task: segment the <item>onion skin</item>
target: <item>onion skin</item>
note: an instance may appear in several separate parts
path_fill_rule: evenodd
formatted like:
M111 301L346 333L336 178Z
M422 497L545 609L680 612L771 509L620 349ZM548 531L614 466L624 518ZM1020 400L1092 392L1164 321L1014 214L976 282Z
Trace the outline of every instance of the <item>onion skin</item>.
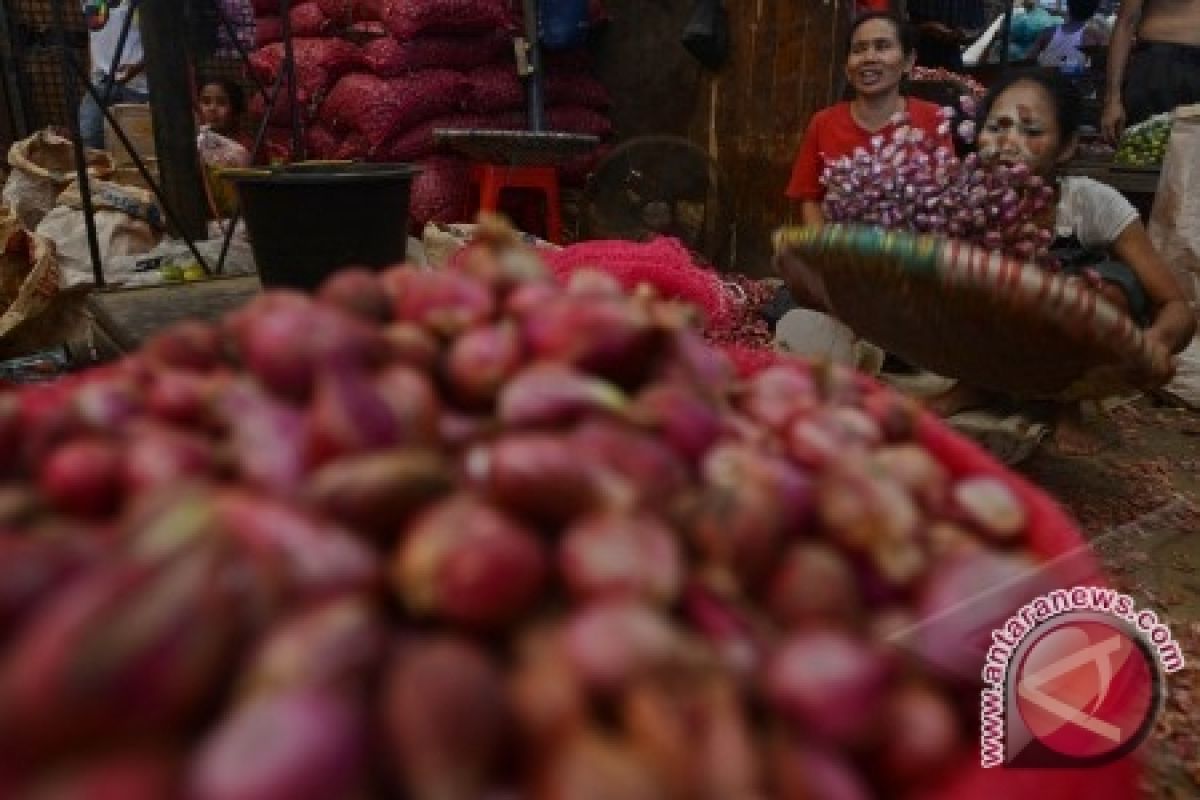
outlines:
M598 419L583 422L569 435L570 443L579 452L588 454L591 460L616 475L621 476L637 494L639 507L662 510L670 507L673 501L685 487L690 477L688 468L681 457L664 442L652 435L615 421Z
M400 645L386 671L383 701L384 749L408 798L415 800L474 800L480 796L497 768L509 715L503 681L495 665L481 651L463 639L445 636L430 640L420 640Z
M305 486L304 495L308 502L331 518L382 543L389 543L398 536L404 523L429 503L450 492L454 486L452 468L436 450L408 449L361 455L336 461L312 474Z
M497 404L497 416L502 424L510 428L560 427L574 423L585 417L622 411L627 405L627 398L616 386L566 366L538 363L521 370L500 391Z
M523 351L517 327L511 323L502 323L472 329L455 340L447 355L446 374L454 395L469 408L488 408L493 404L498 393L523 362Z
M186 797L192 800L350 800L360 795L362 776L361 757L365 734L361 711L341 697L310 689L266 696L236 708L211 733L195 757L188 776Z
M199 436L164 427L146 426L137 431L127 444L123 459L122 478L124 489L130 496L191 480L201 480L213 475L217 466L216 450L208 440Z
M383 329L383 334L387 351L386 359L389 364L407 366L429 373L437 364L440 352L440 346L438 340L421 326L414 323L403 322L390 324Z
M560 545L559 558L560 570L573 597L582 602L610 597L629 596L668 606L679 594L683 579L683 562L676 534L661 522L647 515L604 514L580 519L565 532Z
M243 482L259 489L284 497L292 497L300 490L307 470L306 452L309 446L310 428L308 420L301 412L270 397L251 381L244 380L233 383L220 395L217 416L227 428L234 471Z
M780 366L769 368L757 374L747 383L741 403L741 407L749 417L773 431L783 431L789 422L798 415L811 411L819 404L820 400L816 384L809 375L793 368Z
M814 631L797 634L785 640L771 658L765 672L764 692L772 708L784 718L800 728L835 743L848 744L862 741L877 722L887 678L887 663L866 643L836 631Z
M166 367L201 373L205 373L214 369L224 361L225 345L220 329L215 325L193 320L188 320L174 325L150 338L142 349L141 354L146 360Z
M43 465L38 476L38 485L47 502L63 512L84 518L104 518L116 511L122 501L122 455L116 444L100 439L77 439L54 450Z
M391 575L393 587L412 613L433 617L472 628L490 629L504 626L518 619L538 596L547 572L546 557L535 535L518 522L469 494L450 496L429 509L413 522L392 558Z
M333 274L324 281L317 291L317 299L324 304L371 323L387 323L391 316L390 304L376 273L364 267L346 267Z

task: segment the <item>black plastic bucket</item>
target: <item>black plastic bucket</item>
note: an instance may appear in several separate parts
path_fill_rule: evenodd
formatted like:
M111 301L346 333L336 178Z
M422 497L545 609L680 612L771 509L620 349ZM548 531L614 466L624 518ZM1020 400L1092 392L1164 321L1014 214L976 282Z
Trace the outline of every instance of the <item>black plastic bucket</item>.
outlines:
M221 173L236 185L260 278L264 286L315 289L331 271L349 264L380 268L405 260L412 181L420 168L410 164L313 163L229 171Z

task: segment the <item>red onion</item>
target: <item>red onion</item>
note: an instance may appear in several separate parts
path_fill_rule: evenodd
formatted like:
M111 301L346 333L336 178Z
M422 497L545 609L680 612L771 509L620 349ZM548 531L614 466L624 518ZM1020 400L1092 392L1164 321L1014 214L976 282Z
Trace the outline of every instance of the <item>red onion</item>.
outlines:
M552 301L524 319L523 333L526 344L536 359L566 363L625 385L637 381L654 362L653 343L655 332L648 317L638 306L623 299L619 295L615 298L579 297L564 296Z
M955 507L966 521L990 540L999 543L1013 543L1024 533L1027 521L1024 505L1009 486L997 478L982 476L960 480L953 486L952 495Z
M454 395L469 407L486 408L492 404L500 390L521 365L523 354L518 330L512 322L476 328L465 333L454 342L447 355L446 374Z
M212 475L218 465L215 449L209 441L197 435L159 426L143 426L136 430L128 443L124 452L122 478L125 490L131 495L173 485L187 480L204 478Z
M854 572L844 557L831 547L817 542L806 542L792 546L776 569L768 587L768 605L774 620L786 629L823 624L847 625L854 622L861 610L860 595Z
M679 658L682 654L684 641L679 633L665 617L645 606L635 602L624 600L593 604L573 615L562 632L562 641L568 661L585 685L598 691L609 692L622 688L644 671Z
M0 535L0 646L6 644L9 637L15 634L32 613L44 607L96 562L104 550L101 544L81 531L71 530L66 535L29 537Z
M813 410L820 402L817 387L811 376L794 368L781 366L769 368L757 374L747 383L741 403L742 409L754 420L775 431L782 431L795 415Z
M439 342L421 326L411 322L400 322L388 325L382 330L388 351L388 361L393 364L408 366L426 372L431 371L436 364L439 356Z
M785 739L782 743L777 744L771 751L772 776L778 797L788 800L869 800L874 795L847 761L833 751Z
M444 637L401 644L388 668L384 686L383 711L386 753L406 796L418 800L477 800L498 766L505 737L506 698L500 673L486 655L466 640Z
M225 359L224 344L219 328L209 323L193 320L188 320L174 325L150 338L142 348L142 356L150 361L155 361L166 367L199 372L207 372L218 366Z
M802 730L837 743L853 743L868 733L876 721L887 679L886 663L869 645L846 634L833 631L813 631L798 634L786 639L772 657L765 673L764 692L773 709Z
M590 511L627 508L634 504L636 493L628 482L590 461L581 459L570 437L547 434L519 433L504 436L489 446L479 446L467 454L464 466L468 479L498 505L539 523L547 525L560 525Z
M101 439L77 439L54 450L43 464L38 475L39 489L51 505L64 512L82 517L94 518L108 516L118 509L122 501L122 452L116 444Z
M73 396L72 405L74 417L84 426L97 433L109 435L118 431L142 414L143 408L139 389L131 381L117 378L85 383L77 389Z
M425 271L402 266L383 273L380 280L391 299L395 320L417 323L444 337L454 336L490 318L494 314L495 304L492 295L483 285L463 275L447 271Z
M682 604L684 616L691 625L707 639L726 668L741 681L747 684L757 675L762 663L765 638L761 627L750 615L749 606L743 598L727 585L731 581L708 575L693 577L685 590Z
M509 677L508 696L517 724L523 733L543 753L548 753L565 742L586 725L589 710L583 688L560 647L557 630L533 628L524 632L517 644L518 659L515 671Z
M688 470L683 461L665 442L654 436L610 420L591 420L583 423L570 434L571 445L595 463L623 477L639 496L641 505L652 508L666 509L685 486L689 477Z
M390 302L381 285L376 273L364 267L346 267L333 274L323 282L317 292L318 301L371 323L387 322L391 315Z
M700 460L720 437L722 429L722 420L716 407L699 395L697 391L679 383L658 383L650 386L637 395L632 414L638 422L655 431L683 458L692 461Z
M394 589L414 614L432 616L471 627L490 628L507 625L530 607L541 589L546 572L546 558L536 537L519 523L471 495L462 494L446 499L427 510L411 525L393 558L391 576Z
M920 445L909 444L880 448L869 456L874 467L897 481L917 499L925 510L936 513L944 510L950 482L949 472Z
M563 426L576 421L583 417L606 412L611 413L619 412L627 406L627 399L616 386L566 366L540 363L525 368L515 374L501 390L498 398L497 415L503 425L514 428Z
M18 792L11 794L3 791L6 787L0 782L0 791L7 797L19 797L23 800L52 800L69 798L85 800L158 800L177 795L179 766L177 757L167 752L130 750L98 756L60 768Z
M320 465L343 456L384 449L399 443L402 438L399 421L378 386L365 371L353 366L331 364L318 374L310 414L307 462L312 465Z
M582 518L566 530L560 546L560 569L573 596L580 601L619 596L638 597L665 605L670 604L680 592L683 574L683 563L675 532L650 515L606 514Z
M279 623L261 643L242 674L239 689L241 695L260 695L311 689L335 689L353 694L361 691L363 684L374 677L374 669L383 651L383 630L374 610L363 597L349 596L295 614Z
M440 400L430 378L418 370L405 366L393 366L382 371L376 378L375 382L379 395L389 405L397 426L398 443L407 446L424 446L436 443L439 433Z
M183 427L205 429L212 425L212 401L221 388L228 384L228 379L196 374L182 369L164 369L156 372L146 392L146 408L150 415L164 421Z
M515 288L508 296L505 303L505 311L510 315L521 318L539 311L560 295L561 290L552 284L539 282L524 284Z
M891 783L903 785L935 783L961 754L964 745L956 712L949 700L939 692L923 685L911 684L895 690L885 702L880 732L882 747L880 761Z
M292 496L300 489L306 470L306 452L308 448L309 424L305 416L291 407L271 398L252 382L243 380L231 384L219 397L217 415L228 428L230 449L235 469L241 480L257 488L282 496Z
M543 769L535 789L530 795L530 800L598 800L605 798L620 798L624 800L661 800L664 794L649 768L627 745L618 743L595 734L581 734L565 744L564 748L553 756Z
M389 542L398 536L404 522L430 502L453 489L453 475L449 465L436 451L414 450L391 451L340 459L324 467L309 478L304 493L307 499L327 516L357 531L365 533L382 542Z
M282 694L266 696L236 709L215 728L199 749L188 776L186 797L196 800L350 800L362 791L361 749L365 735L361 712L342 697L307 688Z

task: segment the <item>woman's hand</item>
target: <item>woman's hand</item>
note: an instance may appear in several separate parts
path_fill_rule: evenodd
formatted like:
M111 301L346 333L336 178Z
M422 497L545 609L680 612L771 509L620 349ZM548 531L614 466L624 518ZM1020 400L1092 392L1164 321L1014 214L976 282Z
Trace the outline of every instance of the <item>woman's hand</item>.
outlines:
M1145 333L1145 337L1151 357L1148 363L1140 363L1129 368L1126 372L1126 377L1131 385L1144 390L1151 390L1159 388L1170 382L1174 377L1178 367L1178 357L1172 354L1170 345L1153 329L1148 329Z

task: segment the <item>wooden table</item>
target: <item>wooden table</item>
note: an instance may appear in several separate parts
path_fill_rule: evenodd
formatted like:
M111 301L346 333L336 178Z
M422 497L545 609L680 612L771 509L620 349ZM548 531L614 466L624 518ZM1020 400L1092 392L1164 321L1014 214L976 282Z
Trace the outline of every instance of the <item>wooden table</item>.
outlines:
M1111 160L1075 159L1062 166L1059 174L1085 176L1107 184L1127 195L1153 195L1157 190L1160 174L1159 167L1127 167L1116 165Z
M214 320L244 304L262 289L257 277L229 277L140 288L97 291L88 296L87 306L103 334L124 354L135 350L156 332L177 322L188 319Z

